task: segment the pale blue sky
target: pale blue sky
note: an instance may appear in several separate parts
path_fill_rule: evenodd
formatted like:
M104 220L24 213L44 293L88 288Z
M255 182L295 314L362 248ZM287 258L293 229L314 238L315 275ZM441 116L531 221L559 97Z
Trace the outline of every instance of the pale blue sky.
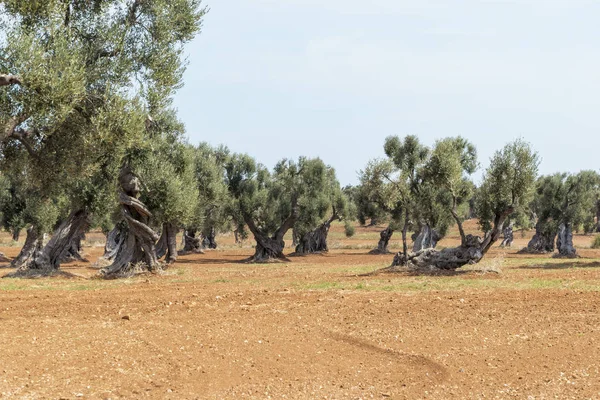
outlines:
M385 136L417 134L426 145L442 137L462 135L476 144L484 168L493 152L514 138L523 137L542 155L541 173L598 168L600 110L600 1L572 0L437 1L415 0L204 0L210 8L201 35L187 48L190 64L185 76L185 86L176 97L176 105L192 142L224 143L236 152L246 152L271 168L281 157L318 156L336 168L341 184L357 183L356 173L372 158L381 156Z

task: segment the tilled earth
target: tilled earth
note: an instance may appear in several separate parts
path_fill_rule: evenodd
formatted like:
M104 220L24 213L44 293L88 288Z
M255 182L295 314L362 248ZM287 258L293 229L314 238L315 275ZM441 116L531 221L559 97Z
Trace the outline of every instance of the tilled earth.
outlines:
M597 306L600 300L600 254L588 248L591 237L577 238L582 260L556 260L546 256L519 256L515 251L528 241L521 237L512 249L495 249L485 262L462 273L442 276L416 276L408 274L362 275L390 264L392 256L371 256L361 249L333 249L329 254L294 258L285 264L251 265L239 262L253 253L250 247L225 246L225 250L183 257L163 275L138 277L119 281L88 279L96 273L90 263L66 264L63 269L81 277L28 280L0 280L0 398L47 399L113 399L126 398L207 399L270 398L276 399L461 398L600 398L600 316ZM85 248L90 261L102 254L100 246ZM15 256L19 247L0 248L9 256Z

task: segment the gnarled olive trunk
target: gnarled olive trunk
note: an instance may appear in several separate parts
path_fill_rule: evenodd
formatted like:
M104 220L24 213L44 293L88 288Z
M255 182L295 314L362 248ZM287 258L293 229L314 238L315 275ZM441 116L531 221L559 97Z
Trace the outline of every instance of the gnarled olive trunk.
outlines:
M113 259L113 263L100 271L100 275L106 279L130 276L138 272L161 270L157 257L155 244L160 237L148 225L151 214L144 204L137 199L140 191L140 181L130 169L126 167L121 172L119 180L122 189L120 196L121 210L126 223L120 227L119 237L122 241Z
M503 239L500 245L500 247L512 247L512 244L514 240L514 234L512 226L509 226L503 230Z
M418 234L413 235L413 252L415 253L422 250L436 247L438 242L442 238L440 234L428 224L423 224Z
M458 225L461 232L461 246L454 248L449 248L440 250L434 249L427 249L414 253L409 254L399 253L395 256L392 264L389 268L395 268L401 266L418 269L430 269L453 270L469 264L475 264L479 262L499 238L505 219L513 212L512 208L495 217L493 227L483 238L472 235L465 235L460 224Z
M81 254L82 247L81 243L85 238L85 232L81 232L80 234L74 235L66 250L61 257L61 263L65 262L78 261L87 261Z
M207 235L204 236L202 242L204 248L213 249L217 249L218 246L216 240L216 229L213 227L211 227Z
M284 259L286 258L283 251L285 247L285 243L282 239L275 237L257 237L255 234L255 239L257 243L255 250L255 254L248 261L258 263L267 262L279 259Z
M572 225L569 223L560 223L557 236L556 244L558 251L558 257L562 257L573 258L577 257L576 250L573 244L573 238Z
M396 254L391 267L403 266L407 266L415 268L435 268L445 270L453 270L461 267L465 265L478 263L483 257L486 251L484 251L484 241L479 237L471 235L466 235L464 244L458 247L439 250L431 248L412 253L407 257L401 252Z
M156 254L158 259L160 259L166 255L166 262L170 264L175 262L178 256L177 249L176 236L178 232L178 229L176 225L172 223L163 223L163 228L162 233L156 246Z
M204 253L201 239L197 235L197 231L193 229L185 229L183 233L183 253Z
M19 253L17 257L12 260L9 267L20 269L25 267L29 263L33 262L33 258L35 253L41 251L43 246L43 235L40 235L38 229L34 226L30 226L26 231L26 237L25 242Z
M550 253L554 252L554 240L556 236L556 232L551 227L549 223L540 219L536 224L536 232L528 244L527 247L520 251L523 253L540 254L546 253Z
M59 270L61 262L69 250L74 240L84 234L90 225L89 214L86 210L79 210L74 212L64 221L59 226L54 232L51 238L45 246L39 251L33 251L33 255L27 259L27 261L21 264L15 274L10 275L14 277L36 275L50 275Z
M338 215L333 215L331 218L312 231L310 231L303 235L295 249L296 254L307 254L324 252L328 252L327 238L332 223L335 219L339 219Z
M117 254L119 249L123 244L126 236L122 235L123 229L126 225L126 221L122 221L116 225L107 235L105 246L105 251L102 257L104 260L113 261Z
M389 242L394 232L394 231L391 227L387 227L387 228L380 232L380 240L379 240L377 248L370 251L370 254L388 254L390 253L388 249Z

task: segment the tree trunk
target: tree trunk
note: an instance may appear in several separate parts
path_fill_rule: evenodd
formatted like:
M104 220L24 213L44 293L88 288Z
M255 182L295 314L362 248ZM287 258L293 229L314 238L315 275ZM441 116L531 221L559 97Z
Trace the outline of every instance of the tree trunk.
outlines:
M506 219L515 209L509 208L503 213L495 216L493 227L483 238L472 235L466 235L461 241L461 246L454 248L449 248L441 250L431 249L426 249L412 254L397 253L389 269L393 269L402 266L418 269L430 269L453 270L468 264L474 264L479 262L499 238L502 228Z
M333 220L337 219L337 216L334 216L312 231L305 233L294 250L298 254L310 254L324 252L328 252L327 237Z
M176 237L178 230L176 225L172 223L163 223L163 227L162 234L156 246L156 254L158 259L160 259L166 255L166 261L169 265L175 262L178 256L177 249Z
M197 232L193 229L185 229L183 235L183 253L196 253L203 254L204 252L202 246L202 242L200 238L196 236Z
M283 251L285 247L285 242L272 237L265 237L258 239L255 235L255 239L257 239L257 244L255 250L255 254L251 257L249 261L255 263L259 263L270 262L276 260L286 259Z
M596 205L596 232L600 232L600 200L597 200Z
M550 229L549 223L540 219L536 224L536 232L530 241L525 249L521 250L521 253L539 254L550 253L554 252L554 239L557 233L552 229Z
M107 279L131 276L138 272L150 271L152 272L160 270L160 265L157 258L155 245L160 237L148 225L151 214L144 204L138 200L140 181L129 168L124 167L119 177L119 181L122 190L120 196L121 210L126 222L121 228L119 234L123 239L122 245L118 248L112 264L100 270L100 276Z
M569 223L560 223L558 231L556 244L558 251L558 257L573 258L577 257L576 250L573 244L573 238L572 225Z
M19 277L42 276L52 275L58 271L62 260L69 250L75 238L80 237L88 228L90 223L89 218L89 213L85 210L78 210L70 215L54 232L49 242L39 251L33 251L33 256L23 263L11 277Z
M429 224L425 224L421 226L420 232L413 237L413 252L415 253L422 250L430 248L435 248L438 242L441 238L441 236L436 230L431 228Z
M387 227L387 228L380 232L380 239L378 243L378 247L370 252L370 254L388 254L390 253L388 249L389 242L394 232L394 230L389 227Z
M500 247L512 247L512 244L514 239L514 235L512 226L509 226L504 229L503 234L503 240L501 243Z
M479 237L471 235L466 235L465 244L455 248L450 248L438 250L432 248L426 249L410 254L406 257L403 253L397 253L393 260L392 267L405 266L409 266L413 268L432 268L446 270L453 270L468 264L474 264L479 262L484 256L484 241Z
M43 244L43 235L40 235L39 232L35 226L30 226L26 231L26 237L25 242L20 252L17 257L12 260L10 264L10 268L23 269L27 265L33 261L34 255L37 252L41 251Z
M125 236L121 234L126 223L125 221L121 221L108 233L105 246L105 250L104 254L102 258L109 261L113 261L117 254L119 249L123 244L125 240Z
M20 236L20 228L14 228L12 232L12 240L16 242L19 240Z
M211 227L209 231L208 235L204 236L202 243L204 248L215 249L217 249L216 235L216 231L214 227Z
M68 245L66 250L61 257L60 263L75 261L87 261L81 254L81 250L82 246L81 243L85 238L85 232L81 232L80 234L74 235L71 241Z
M408 253L407 235L409 222L409 211L407 207L405 210L405 218L402 233L403 254L407 255Z

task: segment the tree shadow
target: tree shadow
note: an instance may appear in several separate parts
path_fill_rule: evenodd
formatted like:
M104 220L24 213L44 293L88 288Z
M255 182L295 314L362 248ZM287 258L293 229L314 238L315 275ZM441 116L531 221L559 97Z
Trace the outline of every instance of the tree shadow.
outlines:
M447 270L441 269L419 268L393 267L388 267L380 269L368 273L357 275L361 277L382 275L385 274L392 274L396 276L416 277L417 276L443 277L464 276L479 276L491 274L495 275L499 274L495 271L477 270Z
M215 264L223 265L221 264L243 264L247 263L245 259L241 260L239 259L229 260L209 258L187 259L178 258L175 264L198 264L202 265Z
M600 261L582 262L573 262L572 260L558 263L545 263L533 265L520 266L518 269L531 270L542 269L555 270L577 268L600 268Z

